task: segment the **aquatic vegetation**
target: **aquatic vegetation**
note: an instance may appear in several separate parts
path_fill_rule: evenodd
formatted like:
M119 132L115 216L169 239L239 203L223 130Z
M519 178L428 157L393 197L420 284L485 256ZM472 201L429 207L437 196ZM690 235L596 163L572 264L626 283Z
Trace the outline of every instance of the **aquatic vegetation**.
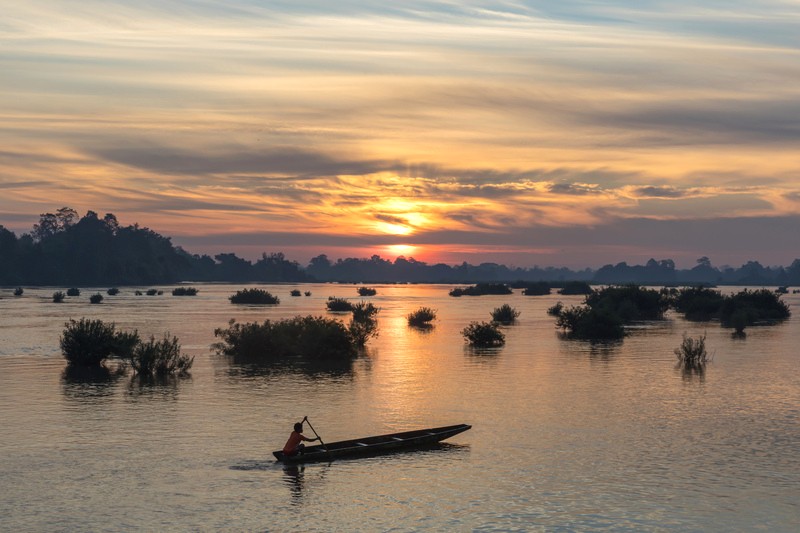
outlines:
M496 308L491 312L492 320L502 324L510 324L514 323L521 313L508 304L504 304L500 307Z
M373 288L365 287L360 287L356 290L360 296L373 296L377 294L377 290Z
M610 286L597 291L593 291L586 299L586 304L593 309L606 311L616 315L625 323L644 320L655 320L662 319L664 312L668 309L670 302L660 292L635 285L626 285L622 286Z
M112 288L110 288L106 291L108 295L109 295L113 296L119 294L120 290L118 288L114 287Z
M65 328L60 339L60 346L63 355L70 364L84 366L99 365L108 357L129 357L133 348L139 341L138 333L134 331L132 333L118 332L114 323L106 324L99 320L92 320L83 318L78 321L71 320L65 324Z
M374 304L363 301L352 305L352 318L348 326L348 330L355 344L360 347L365 346L367 341L378 334L377 329L378 325L375 317L380 310Z
M133 349L130 355L131 365L135 372L141 376L161 376L173 374L185 375L193 364L194 358L181 354L180 344L177 337L170 337L167 332L162 339L157 341L153 335L147 342L139 342Z
M312 295L311 291L305 291L304 294L304 296L308 297Z
M558 291L559 294L566 295L587 295L592 294L593 290L590 284L584 281L568 281L570 282L565 282L563 287Z
M464 288L455 288L450 291L449 295L454 297L467 296L492 295L503 295L512 294L513 291L506 284L498 283L478 283L476 285Z
M221 354L252 359L264 359L300 356L317 359L355 356L357 350L357 346L346 326L338 320L311 316L297 317L275 321L267 320L262 323L238 323L234 320L230 320L228 328L219 328L214 331L215 336L223 340L215 345L216 350Z
M196 296L198 293L198 289L191 287L177 287L172 290L172 296Z
M137 296L141 296L143 294L141 290L135 290L135 295Z
M13 291L14 296L22 296L24 292L24 290L22 287L18 287Z
M709 360L707 350L705 345L706 335L696 338L688 337L684 332L681 345L674 350L679 362L679 365L685 369L696 369L703 366Z
M684 314L686 319L692 321L709 321L719 316L720 310L725 299L718 290L714 290L703 286L682 288L670 294L670 305L677 311Z
M89 299L91 304L101 304L104 298L102 294L98 293L91 295Z
M52 297L52 301L55 303L62 303L67 295L62 291L57 291L53 293Z
M552 316L556 316L556 317L560 315L564 307L563 303L559 300L557 303L547 309L547 314Z
M522 294L528 296L534 296L549 295L551 292L551 287L549 282L542 281L529 283L524 284Z
M256 288L239 290L233 295L228 298L234 304L263 304L270 305L279 304L280 302L279 298L265 290Z
M562 308L557 317L556 326L566 332L572 338L590 340L612 340L624 337L623 321L618 315L607 309L597 309L586 306L573 306L569 308Z
M428 307L422 307L407 315L408 326L417 327L430 327L432 322L437 318L436 311Z
M336 312L350 312L353 308L353 304L345 299L336 297L329 297L326 303L327 311Z
M469 344L476 347L495 347L505 345L505 335L499 329L497 324L485 322L472 322L462 330L462 334Z
M780 295L767 289L762 289L751 291L746 289L738 293L725 297L720 310L720 319L723 326L728 327L734 326L734 316L739 324L743 321L745 325L768 324L773 324L788 319L791 315L788 305L780 299Z
M297 297L301 296L301 291L296 289L292 290L291 289L290 295L293 297Z
M153 296L159 294L159 292L157 289L151 288L146 291L146 295L151 296Z
M76 288L72 287L74 288L70 288L66 291L66 295L71 297L75 296L79 296L81 292L80 289Z

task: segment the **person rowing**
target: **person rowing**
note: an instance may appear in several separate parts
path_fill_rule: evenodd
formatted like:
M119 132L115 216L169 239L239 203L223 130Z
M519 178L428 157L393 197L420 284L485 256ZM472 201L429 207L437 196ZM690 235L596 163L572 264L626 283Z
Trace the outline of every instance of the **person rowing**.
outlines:
M303 422L294 423L294 430L290 435L283 449L284 456L291 457L301 453L304 447L303 441L308 442L312 442L320 440L320 438L309 438L303 435Z

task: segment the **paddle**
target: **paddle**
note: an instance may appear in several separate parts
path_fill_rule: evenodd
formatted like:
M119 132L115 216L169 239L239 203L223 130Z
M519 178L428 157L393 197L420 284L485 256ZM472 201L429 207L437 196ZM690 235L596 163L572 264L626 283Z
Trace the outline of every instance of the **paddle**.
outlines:
M325 452L329 454L327 447L324 443L319 435L315 430L308 419L305 415L303 421L307 423L312 430L319 441Z

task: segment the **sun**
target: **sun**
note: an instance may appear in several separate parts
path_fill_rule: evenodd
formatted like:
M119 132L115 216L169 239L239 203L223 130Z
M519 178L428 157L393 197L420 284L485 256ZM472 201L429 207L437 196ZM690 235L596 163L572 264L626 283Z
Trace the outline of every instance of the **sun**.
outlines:
M401 224L385 222L379 222L378 229L382 232L386 234L400 236L406 236L412 234L413 228L409 226Z
M396 256L409 256L413 254L418 248L417 246L402 244L397 244L393 245L388 245L386 248L390 255Z

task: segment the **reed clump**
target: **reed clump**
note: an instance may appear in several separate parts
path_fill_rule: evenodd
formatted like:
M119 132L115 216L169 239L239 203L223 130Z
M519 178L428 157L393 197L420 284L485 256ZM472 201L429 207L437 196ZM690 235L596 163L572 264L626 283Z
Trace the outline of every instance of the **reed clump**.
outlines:
M130 363L135 372L141 376L161 376L174 374L181 375L186 375L193 364L194 358L182 354L179 342L176 336L170 337L167 332L161 340L157 340L152 335L147 342L138 342L130 353Z
M705 334L697 338L690 337L683 333L682 342L680 346L673 351L677 357L679 366L686 370L694 370L702 368L709 360L708 354L705 343L706 338Z

